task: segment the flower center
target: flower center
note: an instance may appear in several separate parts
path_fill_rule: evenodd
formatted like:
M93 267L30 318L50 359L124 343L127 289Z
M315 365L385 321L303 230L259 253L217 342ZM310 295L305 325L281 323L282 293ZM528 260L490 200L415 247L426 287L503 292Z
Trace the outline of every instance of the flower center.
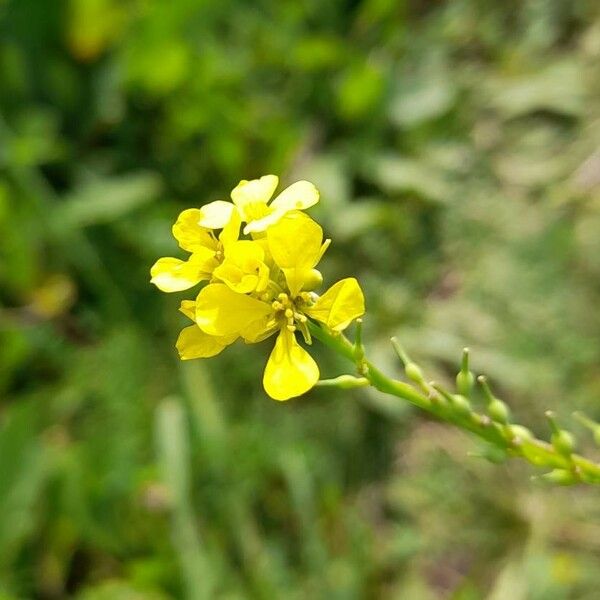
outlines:
M307 321L307 317L299 309L296 302L298 299L303 300L302 297L297 298L296 301L290 298L289 294L281 292L277 297L277 299L272 302L272 307L275 312L275 317L281 324L286 326L289 331L294 332L299 328L304 329Z

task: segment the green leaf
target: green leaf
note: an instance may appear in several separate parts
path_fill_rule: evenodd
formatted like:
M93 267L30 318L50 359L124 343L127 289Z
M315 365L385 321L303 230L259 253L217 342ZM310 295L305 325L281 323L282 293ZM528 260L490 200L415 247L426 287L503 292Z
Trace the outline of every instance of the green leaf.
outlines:
M148 172L140 172L129 175L95 180L82 186L66 199L63 205L57 208L54 214L55 222L59 228L77 228L114 221L150 202L156 198L161 188L161 183L158 175Z
M375 65L368 63L354 65L344 74L338 88L338 110L342 117L350 121L366 117L369 112L375 110L381 99L385 86L382 70Z
M418 160L393 156L380 156L373 162L371 176L387 193L414 193L423 199L438 203L444 203L447 199L447 182L439 170Z
M182 576L187 588L187 597L191 600L201 600L212 597L213 576L208 555L206 553L199 535L191 502L191 484L189 436L187 419L180 402L175 397L164 400L157 409L156 418L157 446L163 479L169 490L172 501L172 534L173 542L179 557Z
M441 117L451 109L455 101L456 91L451 82L443 77L432 78L425 78L413 82L399 91L392 100L389 111L390 118L394 124L401 126L412 126Z
M513 118L525 115L537 111L544 110L572 117L578 117L583 114L586 104L586 90L584 85L585 79L583 70L580 64L570 59L551 65L538 72L532 73L525 73L515 78L502 78L494 81L490 90L492 96L491 103L505 118Z
M33 532L36 526L36 514L35 505L47 472L43 450L37 438L37 424L36 407L30 403L15 406L9 412L8 417L0 430L0 580L2 579L3 569L8 569L21 550L22 546Z

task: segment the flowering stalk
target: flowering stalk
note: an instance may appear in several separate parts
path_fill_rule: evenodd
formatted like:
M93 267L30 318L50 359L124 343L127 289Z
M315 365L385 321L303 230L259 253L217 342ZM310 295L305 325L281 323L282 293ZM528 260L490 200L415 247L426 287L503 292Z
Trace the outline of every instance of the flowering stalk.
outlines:
M553 469L540 478L557 484L600 483L600 465L574 453L574 436L559 427L551 413L546 413L552 432L552 444L539 440L525 427L510 423L510 411L504 402L494 396L484 376L477 378L487 402L487 415L472 410L470 399L476 380L469 367L469 352L465 349L456 382L457 394L435 383L426 381L422 369L410 359L398 341L392 337L392 344L404 366L406 376L414 385L387 377L366 358L362 337L362 317L365 312L364 295L357 280L351 277L340 280L319 295L323 277L316 267L332 241L324 238L322 228L303 211L319 202L319 192L309 181L296 182L272 198L280 180L272 174L251 181L243 180L230 192L231 202L220 200L181 212L172 230L181 249L188 253L187 258L165 257L158 259L151 269L151 282L164 292L175 293L202 286L195 298L182 300L180 310L192 323L181 331L176 346L182 360L211 358L238 340L253 345L274 336L275 341L263 374L263 388L272 399L283 401L300 396L317 385L349 389L368 386L408 401L442 420L475 434L488 443L487 458L499 462L510 456L520 456L536 466ZM320 380L319 366L302 344L310 347L314 337L355 364L358 376L343 375L334 379ZM580 415L579 419L600 439L600 425ZM351 323L356 323L355 343L351 343L342 333Z
M492 397L488 405L489 415L475 412L465 396L453 393L436 384L427 384L422 376L420 368L406 356L402 349L399 353L408 376L420 389L408 383L390 378L363 356L357 361L355 345L343 335L329 330L313 322L309 322L310 334L336 353L355 364L360 381L367 380L371 386L382 392L403 399L442 420L474 434L486 441L490 447L500 451L485 457L497 462L509 457L520 457L537 467L553 469L539 477L543 480L562 485L570 485L578 483L600 484L600 465L580 455L573 452L572 434L558 428L550 414L553 443L537 439L526 427L508 423L508 411L497 408L500 400ZM486 397L490 392L485 379L480 378ZM400 349L397 341L393 339L393 344Z

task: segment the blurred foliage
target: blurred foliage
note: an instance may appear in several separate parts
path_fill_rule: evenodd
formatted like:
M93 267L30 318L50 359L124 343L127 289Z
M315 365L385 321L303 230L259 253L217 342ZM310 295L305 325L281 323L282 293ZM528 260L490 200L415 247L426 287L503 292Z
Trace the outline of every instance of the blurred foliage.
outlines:
M546 490L529 482L527 469L491 465L466 456L475 443L390 400L360 390L350 398L321 390L286 405L267 400L259 376L267 349L235 347L208 363L179 364L172 346L183 319L175 316L178 298L164 297L148 285L148 270L155 258L176 251L169 228L180 210L222 197L240 180L269 172L312 179L323 192L316 212L334 241L325 263L328 277L358 276L369 301L366 334L373 358L397 373L386 339L396 333L439 380L450 379L462 345L472 346L474 367L490 374L521 420L543 434L541 412L552 407L563 419L578 408L599 419L600 375L600 6L593 0L302 0L2 0L0 4L0 598L162 599L167 598L433 598L513 600L595 599L600 589L598 507L594 490ZM326 375L338 375L342 365L320 353Z

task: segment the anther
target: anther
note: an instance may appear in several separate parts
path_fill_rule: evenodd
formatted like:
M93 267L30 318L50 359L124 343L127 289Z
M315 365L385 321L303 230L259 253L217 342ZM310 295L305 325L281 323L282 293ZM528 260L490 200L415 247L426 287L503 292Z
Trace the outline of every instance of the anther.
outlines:
M287 325L288 332L289 331L293 333L296 331L296 327L293 325Z
M272 304L272 308L276 311L282 310L283 309L283 305L279 302L277 301L273 301Z
M292 309L291 308L287 308L285 311L285 316L289 321L289 319L293 319L294 315L294 313Z

